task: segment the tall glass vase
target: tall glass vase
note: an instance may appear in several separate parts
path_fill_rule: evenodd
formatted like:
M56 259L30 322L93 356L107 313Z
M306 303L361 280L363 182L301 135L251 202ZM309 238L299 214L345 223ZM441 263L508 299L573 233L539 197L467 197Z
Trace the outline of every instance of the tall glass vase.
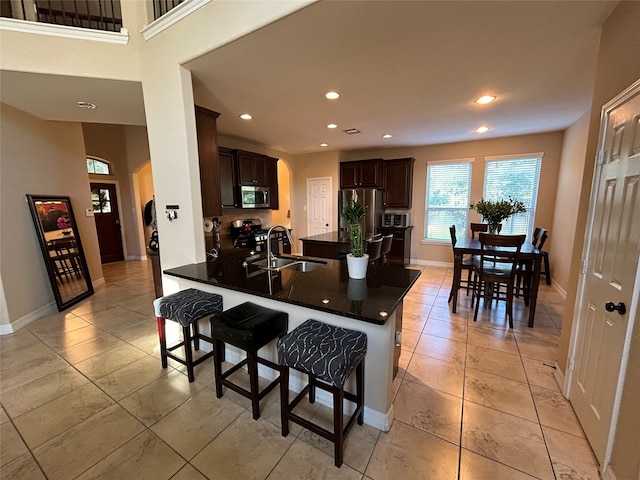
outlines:
M502 227L501 223L495 222L489 222L488 225L488 233L494 235L496 235L500 233Z

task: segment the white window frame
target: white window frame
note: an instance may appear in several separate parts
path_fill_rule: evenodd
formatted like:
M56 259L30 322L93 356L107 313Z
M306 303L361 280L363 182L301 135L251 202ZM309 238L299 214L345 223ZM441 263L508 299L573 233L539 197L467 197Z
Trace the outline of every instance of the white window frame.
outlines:
M536 152L534 153L494 156L488 156L484 158L485 162L485 166L483 192L482 198L486 200L495 200L506 199L510 194L514 199L522 201L525 205L527 212L514 215L504 222L501 231L502 234L526 234L527 238L531 240L533 234L539 189L540 174L544 152ZM534 182L528 192L509 191L508 187L504 193L487 192L488 182L487 180L495 176L487 171L499 162L514 162L522 160L538 160L535 169L535 177ZM526 226L525 232L521 227L523 220Z
M89 171L89 168L87 164L87 172L92 175L108 176L113 175L113 170L112 163L104 159L97 157L91 156L87 156L86 159L91 161L96 162L107 165L109 173L103 174L105 173L100 173L93 171L94 172Z
M463 159L432 161L427 163L426 184L425 209L423 239L422 243L451 243L449 228L453 222L457 227L457 235L461 237L465 235L468 223L468 219L471 188L471 183L474 158L461 158ZM430 193L433 183L430 184L430 180L432 168L443 167L449 167L454 166L459 166L464 165L468 167L467 190L464 201L459 201L459 205L435 206L430 206L429 201ZM442 229L443 234L441 238L429 237L429 214L445 210L451 210L458 211L463 215L464 221L452 222L448 221L441 225L437 223L435 225Z

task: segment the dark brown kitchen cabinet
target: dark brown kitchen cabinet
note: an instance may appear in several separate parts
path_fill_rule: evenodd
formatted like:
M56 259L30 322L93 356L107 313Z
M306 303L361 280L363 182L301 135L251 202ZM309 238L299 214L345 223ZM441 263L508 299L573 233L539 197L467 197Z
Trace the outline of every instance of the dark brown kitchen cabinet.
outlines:
M270 199L269 197L270 208L275 210L279 209L278 179L277 170L277 165L278 159L270 157L264 157L265 169L266 176L267 180L267 185L270 190Z
M384 207L389 208L410 209L412 205L413 163L414 165L414 158L404 158L400 159L388 160L383 161L383 177L384 199Z
M233 150L225 147L218 147L218 157L220 192L220 202L222 208L239 208L238 199L236 167L235 155Z
M385 235L393 234L392 246L388 256L390 265L402 266L406 266L410 263L411 253L411 231L414 226L408 226L406 227L379 227L378 232L384 236Z
M382 188L382 159L375 159L373 160L368 160L348 162L340 162L340 189L357 188Z
M195 113L196 127L200 173L202 209L203 209L203 216L208 217L222 215L221 198L218 157L217 118L220 114L218 113L195 105Z
M267 173L267 163L265 159L270 158L256 153L239 150L237 150L238 179L240 184L241 185L268 186Z

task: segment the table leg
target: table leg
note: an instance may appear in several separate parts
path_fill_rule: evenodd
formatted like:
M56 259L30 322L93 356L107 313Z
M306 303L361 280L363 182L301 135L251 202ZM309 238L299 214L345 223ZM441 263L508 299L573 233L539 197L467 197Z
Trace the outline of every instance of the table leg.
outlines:
M454 262L453 283L450 295L450 301L452 301L452 312L456 314L457 307L457 303L458 293L461 275L462 265L462 254L454 254Z
M532 273L530 292L529 310L528 327L533 327L535 315L539 285L541 269L541 255L535 255L532 265L533 270Z

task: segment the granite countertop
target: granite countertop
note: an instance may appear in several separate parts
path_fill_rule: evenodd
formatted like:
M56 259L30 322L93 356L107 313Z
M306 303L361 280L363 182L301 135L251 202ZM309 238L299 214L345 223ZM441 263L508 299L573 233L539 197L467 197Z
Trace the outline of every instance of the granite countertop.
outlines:
M349 238L346 232L332 231L334 232L329 232L306 237L299 239L302 241L311 241L324 242L346 244L350 244Z
M287 269L276 272L260 270L250 262L266 257L265 253L251 256L247 250L223 250L216 261L191 264L165 270L164 274L198 282L247 293L326 312L377 324L384 324L398 306L420 274L420 271L391 266L368 265L367 279L357 280L348 278L346 260L315 259L327 263L314 270L305 272ZM246 259L250 264L245 266Z

